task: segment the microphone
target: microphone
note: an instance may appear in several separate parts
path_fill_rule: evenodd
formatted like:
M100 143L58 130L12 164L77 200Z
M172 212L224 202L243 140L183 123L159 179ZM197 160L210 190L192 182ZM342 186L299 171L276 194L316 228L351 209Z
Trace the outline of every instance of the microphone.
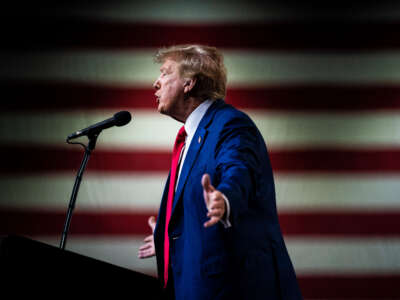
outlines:
M84 129L77 131L76 132L71 134L67 137L67 141L73 139L83 136L89 136L96 133L100 133L103 129L106 129L115 126L119 126L117 127L123 126L127 124L131 121L131 114L127 111L121 111L117 113L112 117L103 121L99 122Z

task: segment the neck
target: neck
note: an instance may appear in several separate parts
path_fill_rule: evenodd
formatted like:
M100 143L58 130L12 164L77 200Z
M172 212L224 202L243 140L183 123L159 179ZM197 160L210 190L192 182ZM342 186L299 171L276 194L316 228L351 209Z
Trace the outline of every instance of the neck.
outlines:
M181 114L177 117L173 118L183 123L185 123L190 114L204 101L203 99L191 97L188 97L188 98L183 101L185 101L184 104Z

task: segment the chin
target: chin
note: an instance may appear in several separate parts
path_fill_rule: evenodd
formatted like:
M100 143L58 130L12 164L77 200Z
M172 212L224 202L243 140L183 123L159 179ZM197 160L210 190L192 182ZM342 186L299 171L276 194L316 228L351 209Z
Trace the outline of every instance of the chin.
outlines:
M157 111L162 114L167 115L168 115L168 114L164 106L160 104L159 104L157 108Z

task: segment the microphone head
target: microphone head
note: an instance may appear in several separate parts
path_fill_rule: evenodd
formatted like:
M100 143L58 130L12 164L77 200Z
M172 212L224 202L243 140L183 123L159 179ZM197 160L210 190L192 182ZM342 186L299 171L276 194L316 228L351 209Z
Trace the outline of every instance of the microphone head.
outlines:
M119 127L128 124L131 120L131 114L127 111L121 111L115 114L114 113L115 125Z

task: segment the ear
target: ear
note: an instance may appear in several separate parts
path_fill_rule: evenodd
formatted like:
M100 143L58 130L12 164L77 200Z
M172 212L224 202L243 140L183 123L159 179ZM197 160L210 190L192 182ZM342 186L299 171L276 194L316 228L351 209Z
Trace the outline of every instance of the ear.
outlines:
M194 87L196 83L196 78L188 78L190 79L185 79L184 86L184 93L186 94L190 92Z

